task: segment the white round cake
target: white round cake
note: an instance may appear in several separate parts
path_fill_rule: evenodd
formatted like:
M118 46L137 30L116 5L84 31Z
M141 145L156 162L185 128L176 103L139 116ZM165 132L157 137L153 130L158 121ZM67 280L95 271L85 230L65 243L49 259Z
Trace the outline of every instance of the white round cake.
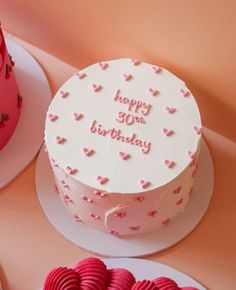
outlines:
M200 115L196 101L184 82L164 68L131 59L118 59L92 65L79 71L62 86L52 101L47 114L45 133L45 142L60 198L76 220L102 231L115 235L125 235L149 232L168 225L176 216L184 210L192 191L194 178L200 147L202 129Z

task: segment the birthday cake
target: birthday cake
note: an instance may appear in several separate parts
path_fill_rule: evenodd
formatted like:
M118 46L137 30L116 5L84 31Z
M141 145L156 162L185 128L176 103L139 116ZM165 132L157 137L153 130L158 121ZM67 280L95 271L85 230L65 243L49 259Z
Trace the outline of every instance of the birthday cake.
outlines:
M200 115L195 99L185 83L170 72L163 68L132 59L124 58L94 64L75 73L59 90L52 101L47 114L45 130L45 142L51 166L55 177L56 189L62 201L77 222L82 222L98 230L118 236L151 232L169 224L179 214L183 212L193 191L194 176L196 171L200 149L202 130Z
M19 93L16 81L13 70L14 62L12 58L8 53L2 31L0 26L0 151L8 141L13 133L17 124L19 117L20 113L20 109L22 102L22 98Z
M157 277L151 280L136 280L133 274L125 268L117 268L107 269L107 268L103 261L97 258L89 257L78 262L73 268L61 267L56 267L49 272L46 277L43 284L43 290L68 290L66 289L75 290L145 290L198 290L197 288L189 286L185 287L179 287L175 281L168 277L162 277L164 276Z

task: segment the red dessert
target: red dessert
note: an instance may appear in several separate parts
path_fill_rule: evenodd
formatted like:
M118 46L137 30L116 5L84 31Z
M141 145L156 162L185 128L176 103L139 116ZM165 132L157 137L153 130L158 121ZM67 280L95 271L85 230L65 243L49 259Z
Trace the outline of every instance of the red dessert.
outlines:
M82 260L75 265L73 269L69 269L64 267L59 267L54 269L47 275L43 286L43 290L199 290L194 287L179 287L175 281L166 277L157 277L151 281L149 280L135 281L135 278L131 272L125 269L121 268L107 269L107 268L103 261L97 258L90 257Z

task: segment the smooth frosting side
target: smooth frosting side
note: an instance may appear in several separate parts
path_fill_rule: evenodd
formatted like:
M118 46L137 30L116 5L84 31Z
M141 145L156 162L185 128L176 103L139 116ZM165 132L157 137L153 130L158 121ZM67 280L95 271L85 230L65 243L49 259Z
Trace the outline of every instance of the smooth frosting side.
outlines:
M22 100L20 94L19 96L16 80L14 75L13 68L14 63L10 58L7 51L3 35L0 26L0 150L2 149L9 139L14 131L18 121L20 113L20 109Z
M157 189L140 193L127 194L121 193L108 193L95 188L89 187L71 178L71 175L65 173L55 162L51 161L51 165L53 170L60 199L73 216L77 222L83 222L90 226L114 235L121 235L141 233L152 231L161 226L166 226L180 213L185 209L192 192L194 177L197 166L198 151L194 161L187 167L185 171L172 181L166 185Z

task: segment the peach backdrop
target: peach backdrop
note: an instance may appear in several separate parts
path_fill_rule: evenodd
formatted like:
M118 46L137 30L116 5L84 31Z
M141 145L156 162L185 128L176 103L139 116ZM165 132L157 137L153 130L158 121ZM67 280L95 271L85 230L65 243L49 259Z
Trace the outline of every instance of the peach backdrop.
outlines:
M208 0L204 1L194 0L165 1L161 0L61 0L0 0L0 17L6 30L19 37L41 48L67 62L78 67L84 66L100 60L125 56L132 56L153 63L159 64L171 70L186 81L196 96L201 109L204 125L236 141L236 131L232 125L236 123L236 104L234 100L236 96L235 76L236 60L236 26L235 22L236 0Z
M48 77L53 94L75 69L38 49L39 48L76 67L82 67L100 60L124 56L130 56L163 66L171 70L186 81L197 99L205 126L209 128L204 134L212 152L216 173L215 191L208 213L196 230L186 239L172 248L147 258L168 264L193 276L212 290L230 290L235 288L236 235L235 237L236 219L235 206L236 200L235 181L236 163L236 91L235 80L236 58L236 22L235 17L236 1L232 0L221 1L211 0L202 1L196 0L183 1L135 0L88 0L84 1L78 0L0 0L0 19L6 31L26 41L15 40L30 51L42 65ZM65 239L53 229L40 209L35 192L34 178L35 162L33 162L14 182L0 192L0 276L4 283L5 289L16 290L28 290L38 289L45 274L51 267L58 265L72 265L77 259L90 255Z

